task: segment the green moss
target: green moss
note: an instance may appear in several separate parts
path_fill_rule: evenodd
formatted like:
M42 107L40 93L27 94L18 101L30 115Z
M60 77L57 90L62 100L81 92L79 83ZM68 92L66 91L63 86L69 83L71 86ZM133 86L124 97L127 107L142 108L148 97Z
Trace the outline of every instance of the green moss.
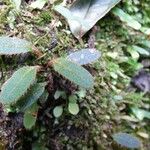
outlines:
M0 24L4 26L7 22L7 17L9 9L8 7L3 7L0 12Z
M40 12L41 13L37 16L36 21L36 23L41 26L45 25L49 23L50 23L51 19L52 19L51 14L52 13L48 10L44 11Z

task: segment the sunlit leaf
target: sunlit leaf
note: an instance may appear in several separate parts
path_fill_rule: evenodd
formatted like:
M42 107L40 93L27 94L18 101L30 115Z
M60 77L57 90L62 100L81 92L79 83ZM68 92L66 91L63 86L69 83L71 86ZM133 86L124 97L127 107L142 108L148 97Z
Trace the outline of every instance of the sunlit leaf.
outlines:
M145 118L150 119L150 112L142 109L140 109L136 107L132 107L131 109L133 114L140 120L143 120Z
M14 103L22 97L27 91L34 82L36 79L36 75L37 69L36 67L32 67L26 66L28 67L23 67L19 69L13 74L11 78L6 81L3 85L1 89L0 98L0 102L4 104L7 104Z
M69 95L69 100L68 109L71 114L76 115L79 113L79 106L77 102L77 96L75 95L71 95L70 97Z
M118 102L123 100L123 97L120 95L115 95L113 98L115 102Z
M1 37L0 38L0 55L9 55L16 54L27 53L27 52L31 51L31 43L23 39L20 39L16 37L11 37L3 36Z
M37 0L33 2L32 2L30 6L31 7L34 9L42 9L47 2L49 1L47 0Z
M71 114L76 115L79 113L79 107L77 103L75 103L69 102L68 107L68 109Z
M128 26L132 27L133 29L140 30L141 26L142 25L131 16L123 11L123 10L119 8L114 8L116 9L112 9L114 10L112 11L114 15L118 16L119 17L121 21L126 22Z
M132 47L133 50L137 51L140 55L149 56L150 56L150 51L141 47L134 45Z
M58 12L66 18L69 24L71 31L74 35L76 38L80 38L89 30L96 24L96 22L106 15L120 0L104 0L78 0L68 9L60 5L56 6L55 9Z
M145 27L141 27L140 31L147 35L150 35L150 28Z
M55 60L53 66L54 66L54 70L56 71L60 74L76 84L84 88L91 88L93 85L93 78L91 74L86 70L83 67L79 66L79 65L67 60L68 59L61 58L59 58Z
M84 98L86 95L86 90L84 89L80 89L80 90L76 92L76 93L80 99Z
M20 11L21 1L22 0L11 0L14 6L17 11Z
M131 47L133 46L129 46L127 49L127 50L130 54L133 59L138 60L140 56L138 52L134 49Z
M119 144L122 146L129 148L140 148L141 144L141 142L135 137L129 134L125 133L118 133L113 135L113 139Z
M95 49L84 49L74 52L67 56L67 59L80 65L85 65L92 62L97 60L101 55L100 52Z
M14 29L15 25L16 15L15 17L15 12L14 11L10 11L8 14L7 19L8 24L11 29Z
M150 41L148 40L140 40L139 43L148 48L149 48L148 51L149 49L149 53L150 51Z

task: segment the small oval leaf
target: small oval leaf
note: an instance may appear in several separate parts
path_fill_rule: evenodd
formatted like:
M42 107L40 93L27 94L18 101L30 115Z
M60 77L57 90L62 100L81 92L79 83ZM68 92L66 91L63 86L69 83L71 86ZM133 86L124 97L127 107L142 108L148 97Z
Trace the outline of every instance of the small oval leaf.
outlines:
M88 49L83 49L79 51L77 51L73 53L71 53L71 54L67 56L67 59L80 65L85 65L92 62L96 61L101 55L99 51L95 49L90 49L86 48Z
M9 104L14 103L22 97L27 91L34 82L36 79L36 75L37 69L36 67L32 67L26 66L28 67L23 67L19 69L13 74L11 78L6 81L3 85L1 89L0 98L0 102L2 102L5 106L5 104Z
M83 67L79 66L79 65L67 60L68 59L61 58L59 58L55 60L53 64L54 68L54 70L58 72L60 74L76 84L84 88L91 88L93 85L93 78L91 74L86 70Z
M0 55L10 55L17 54L26 53L30 51L31 51L31 43L23 39L20 39L16 37L11 37L3 36L1 37L0 38Z
M34 103L31 107L27 109L24 115L23 122L24 126L26 129L30 129L35 125L37 117L37 115L39 107L37 104L38 103Z
M58 118L62 115L63 111L63 107L61 106L56 106L53 110L53 115L57 118Z
M129 148L139 148L141 146L141 142L135 137L130 135L131 134L123 133L118 133L113 135L113 139L119 144L122 146Z
M76 115L79 113L79 105L76 103L72 103L70 102L68 106L68 109L71 114Z

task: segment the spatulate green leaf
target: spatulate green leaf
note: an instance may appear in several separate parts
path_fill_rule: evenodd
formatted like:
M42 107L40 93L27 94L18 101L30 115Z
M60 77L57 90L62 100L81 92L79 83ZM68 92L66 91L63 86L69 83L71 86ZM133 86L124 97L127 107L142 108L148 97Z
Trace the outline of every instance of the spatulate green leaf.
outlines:
M148 48L149 48L149 52L150 50L150 40L140 40L139 43Z
M69 112L73 115L77 115L79 112L79 106L77 102L77 96L76 95L73 95L69 96L69 101L68 108Z
M128 48L127 46L127 50L130 54L133 59L138 60L140 56L139 54L136 50L131 47L133 46L129 46Z
M132 107L131 109L133 114L140 120L143 120L145 118L150 119L150 112L143 109L140 109L136 107Z
M36 67L32 67L26 66L28 67L23 67L19 69L13 74L11 78L6 81L3 85L1 89L0 98L0 102L4 104L4 105L9 104L15 103L18 100L23 96L34 82L36 79L36 75L37 69Z
M67 56L67 59L80 65L85 65L92 62L97 60L101 55L100 52L95 49L84 49L74 52Z
M146 56L150 56L150 51L147 49L145 49L141 47L134 45L133 44L132 49L136 51L141 55Z
M79 65L67 60L68 59L61 58L57 58L59 59L56 59L53 65L54 66L54 70L58 72L60 74L76 84L84 88L91 88L93 85L93 78L91 74L86 70L83 67L79 66Z
M38 103L34 103L31 107L27 109L24 115L23 122L24 126L26 129L30 129L35 125L37 117L37 115L39 107L37 104Z
M68 9L60 5L56 6L55 9L58 12L66 18L69 24L71 31L77 39L81 37L96 24L96 22L106 15L120 0L78 0Z
M119 8L115 8L114 10L113 8L113 14L119 17L121 21L126 22L128 26L129 26L136 30L140 30L141 26L141 24L128 14L123 11L123 10Z
M122 146L129 148L140 148L141 144L141 142L135 137L129 134L125 133L118 133L113 135L113 139L119 144Z
M0 38L0 55L10 55L17 54L26 53L30 51L31 51L31 43L23 39L20 39L16 37L11 37L3 36L1 37Z
M34 9L42 9L47 2L49 1L47 0L37 0L33 2L32 2L30 6L31 7Z
M11 2L12 2L14 6L17 11L20 11L21 1L22 0L11 0Z
M150 35L150 28L146 27L142 27L141 26L140 31L147 35Z

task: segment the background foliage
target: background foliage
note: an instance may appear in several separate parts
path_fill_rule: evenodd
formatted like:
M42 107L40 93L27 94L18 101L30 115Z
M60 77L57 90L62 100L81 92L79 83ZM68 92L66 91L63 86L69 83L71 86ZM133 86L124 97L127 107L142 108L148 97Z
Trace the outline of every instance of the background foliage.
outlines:
M130 82L133 78L143 66L142 61L147 59L149 63L149 57L141 54L141 50L132 48L136 46L148 51L150 48L148 40L150 40L149 34L150 20L149 0L122 0L118 7L135 20L139 22L144 29L145 32L131 28L126 21L120 21L120 18L116 15L112 11L108 14L96 24L97 28L96 33L92 30L88 32L80 43L70 33L67 22L52 9L52 5L48 3L40 10L32 10L27 3L24 2L24 7L21 8L20 13L14 11L14 6L8 0L4 0L2 6L0 3L0 35L16 35L21 38L23 37L32 43L45 54L38 58L32 55L24 55L11 57L5 56L6 57L0 56L0 87L9 78L16 69L24 65L44 64L48 58L64 56L68 53L70 49L78 49L88 47L91 36L95 38L94 42L97 49L101 51L102 56L101 59L94 64L86 67L95 77L95 81L94 88L86 93L82 89L74 93L73 104L70 100L70 91L76 87L69 85L69 88L65 86L67 82L66 81L58 82L59 76L55 76L54 82L57 87L48 85L49 90L54 87L53 95L49 97L50 101L45 106L43 100L47 99L47 94L44 93L41 103L43 108L36 114L32 121L38 116L38 120L36 126L30 131L26 131L25 136L19 136L20 141L17 146L26 148L26 143L30 143L27 148L40 149L62 149L60 148L69 149L117 149L118 145L113 140L113 134L120 132L128 133L138 137L142 143L141 150L149 150L150 146L149 142L150 138L150 121L148 117L150 109L150 103L149 94L145 94L130 86ZM39 81L43 82L45 77L51 80L51 76L48 69L46 71L39 74ZM13 145L16 140L12 135L16 133L14 129L11 133L11 139L5 137L4 141L0 141L1 145L8 140ZM3 137L3 133L7 133L2 125L0 132L0 137ZM31 117L26 112L25 117ZM145 68L149 73L149 67ZM144 115L140 118L138 114ZM56 1L58 5L61 1ZM71 107L75 108L69 111ZM11 125L11 131L13 128Z

